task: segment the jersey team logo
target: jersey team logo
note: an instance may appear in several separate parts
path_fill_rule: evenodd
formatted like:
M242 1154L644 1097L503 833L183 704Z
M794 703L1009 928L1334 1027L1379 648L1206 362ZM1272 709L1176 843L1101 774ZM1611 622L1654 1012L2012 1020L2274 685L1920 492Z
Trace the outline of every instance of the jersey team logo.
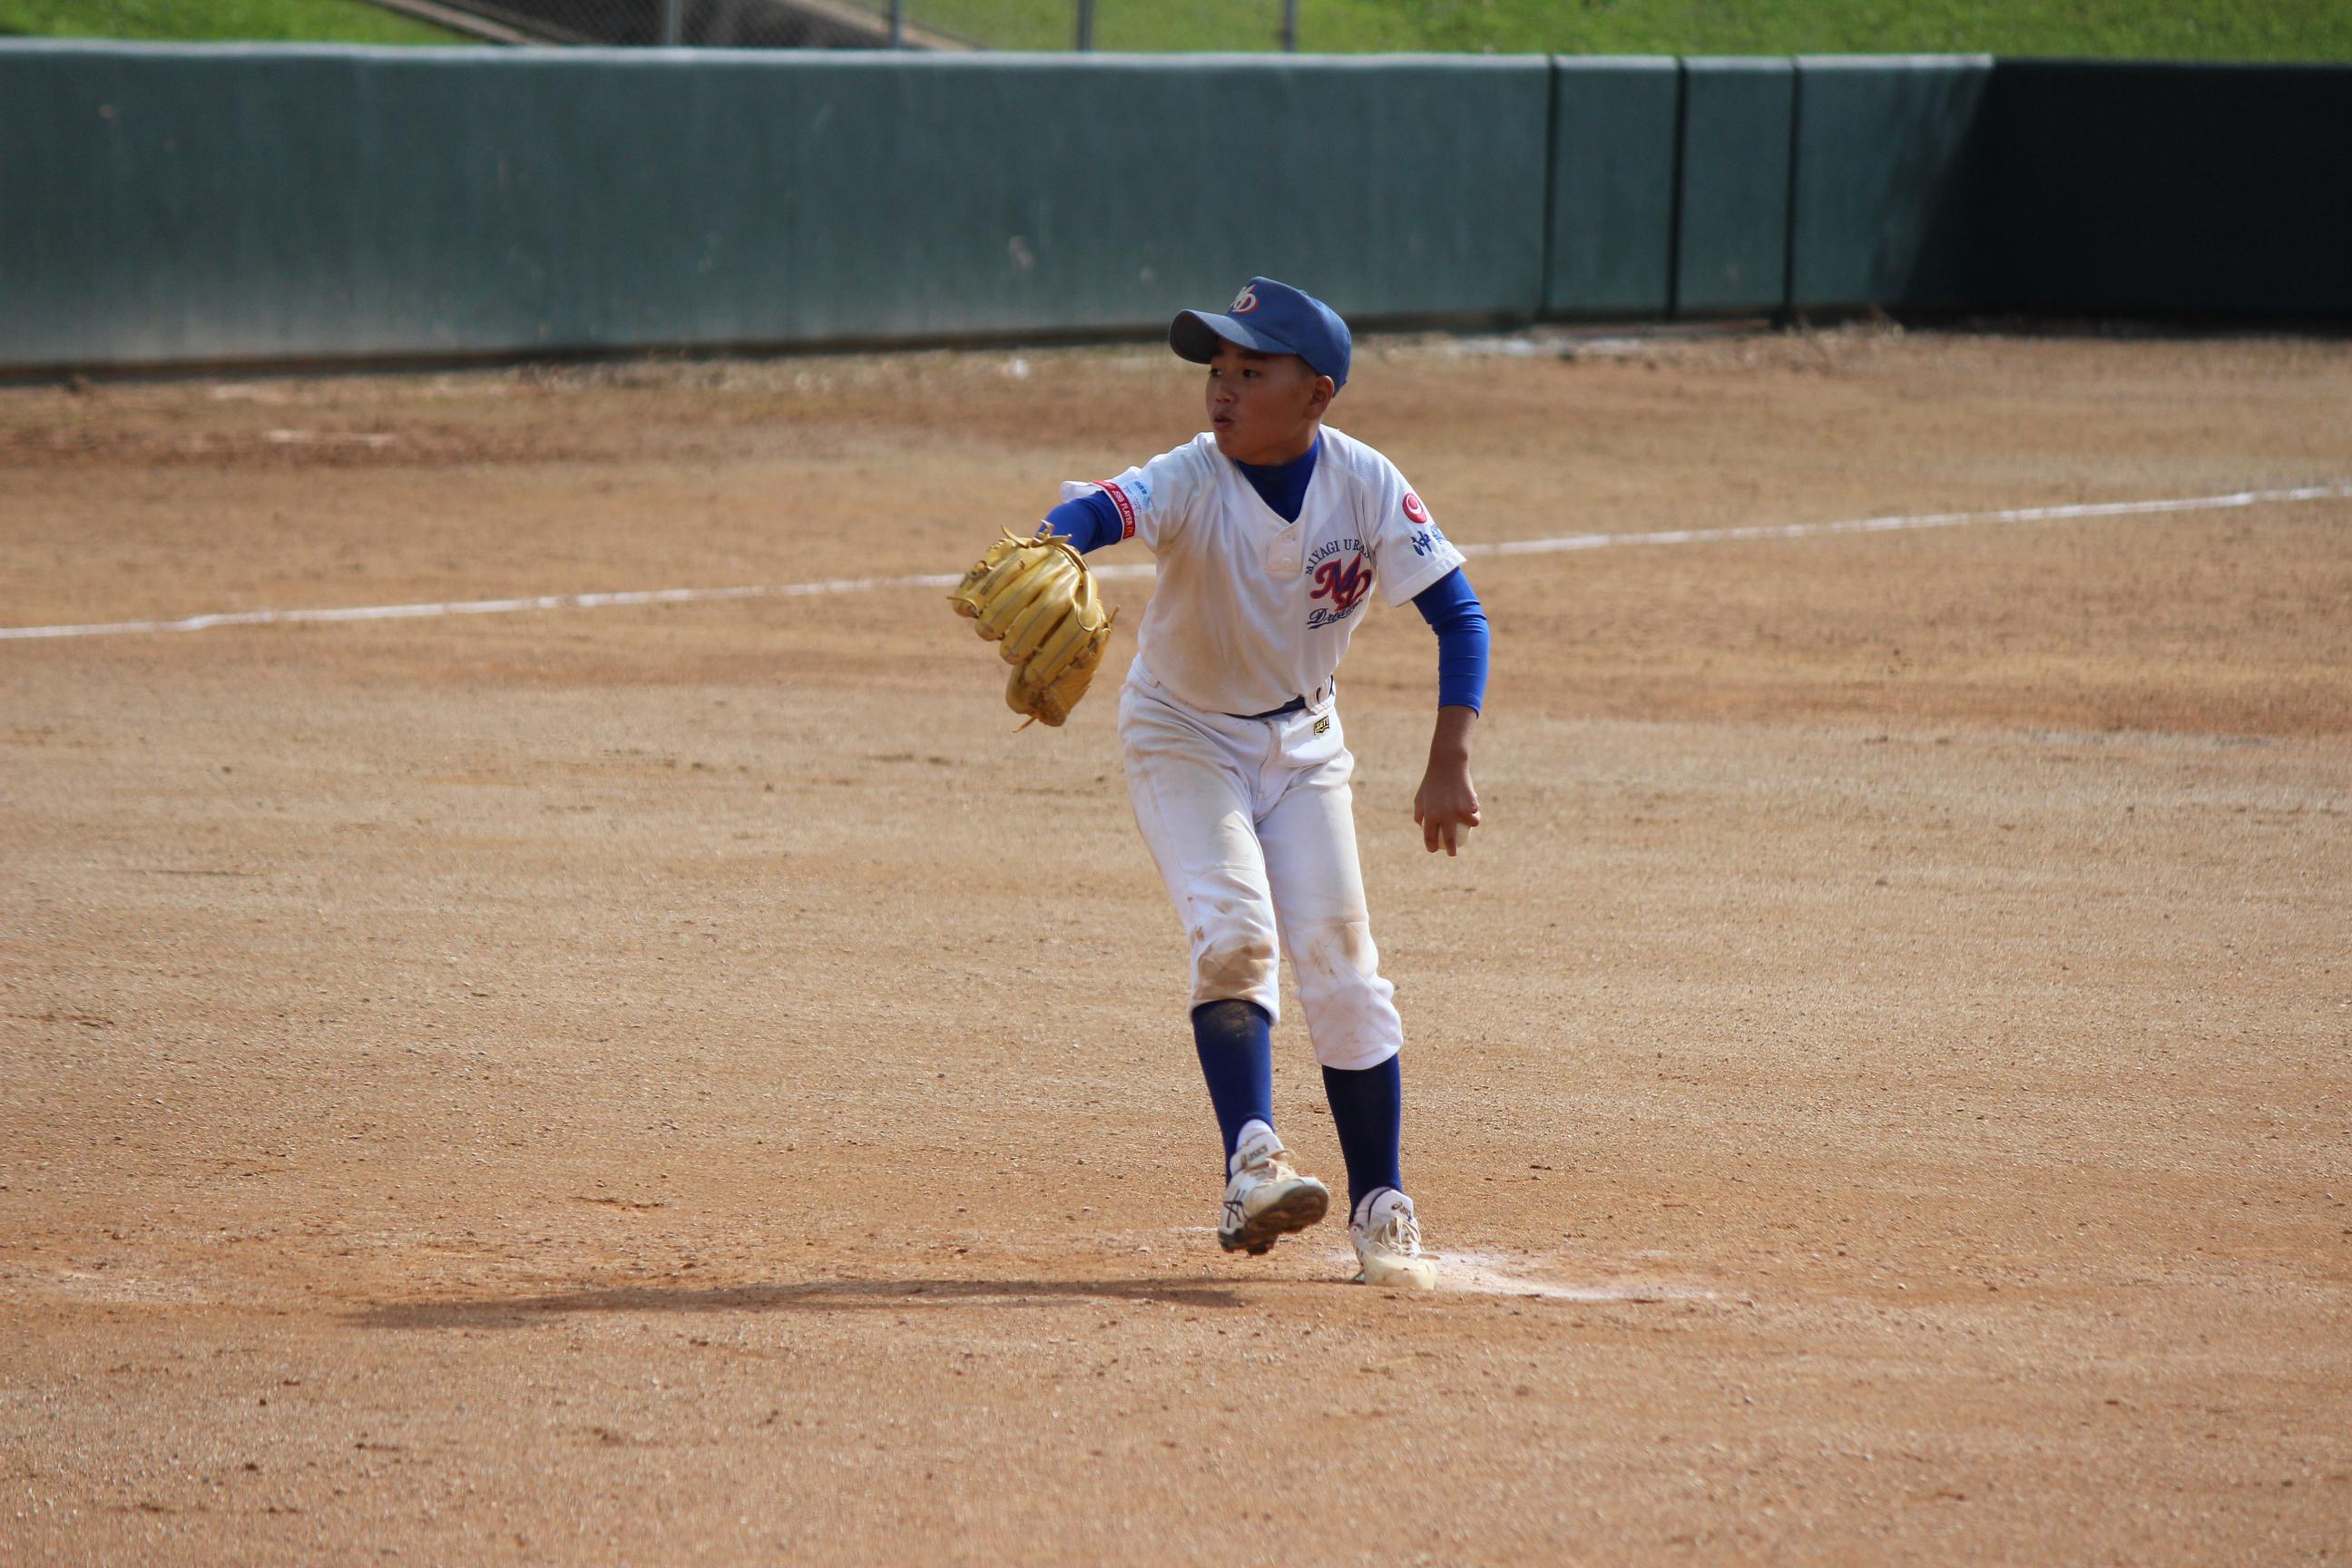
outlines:
M1402 507L1405 514L1414 524L1425 526L1430 522L1429 513L1415 493L1407 490L1403 498Z
M1245 285L1229 307L1229 314L1236 316L1248 314L1257 309L1260 302L1255 292L1255 285Z
M1313 567L1311 598L1329 601L1328 608L1318 606L1310 612L1307 622L1309 630L1333 625L1347 618L1358 607L1372 585L1375 574L1362 554L1357 552L1343 559L1334 555Z

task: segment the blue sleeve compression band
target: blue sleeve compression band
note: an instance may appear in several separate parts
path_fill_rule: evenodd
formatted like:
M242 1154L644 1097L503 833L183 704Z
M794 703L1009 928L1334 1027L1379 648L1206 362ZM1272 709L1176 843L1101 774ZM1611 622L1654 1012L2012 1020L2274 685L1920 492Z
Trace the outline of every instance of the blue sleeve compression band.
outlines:
M1412 599L1413 604L1436 634L1439 645L1439 705L1463 706L1482 711L1488 670L1489 637L1486 615L1463 570L1458 568Z
M1108 544L1119 542L1124 534L1123 523L1116 505L1098 489L1053 508L1044 519L1049 534L1068 539L1082 554Z

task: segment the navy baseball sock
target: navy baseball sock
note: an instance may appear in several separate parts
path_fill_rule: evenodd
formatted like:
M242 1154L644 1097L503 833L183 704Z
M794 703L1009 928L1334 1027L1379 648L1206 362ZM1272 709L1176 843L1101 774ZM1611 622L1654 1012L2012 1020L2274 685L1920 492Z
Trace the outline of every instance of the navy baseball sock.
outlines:
M1225 1158L1229 1163L1243 1127L1253 1119L1273 1125L1273 1079L1269 1015L1254 1003L1237 999L1203 1003L1191 1014L1196 1048L1221 1130Z
M1402 1083L1399 1058L1395 1056L1370 1068L1350 1070L1325 1067L1322 1070L1335 1130L1340 1142L1348 1176L1351 1216L1365 1198L1386 1187L1402 1191L1400 1151L1402 1115Z

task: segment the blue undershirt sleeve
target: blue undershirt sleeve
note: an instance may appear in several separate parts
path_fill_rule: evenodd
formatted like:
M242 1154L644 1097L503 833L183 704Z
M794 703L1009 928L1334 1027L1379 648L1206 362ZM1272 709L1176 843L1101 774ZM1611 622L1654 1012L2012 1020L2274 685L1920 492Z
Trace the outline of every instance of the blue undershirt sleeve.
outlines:
M1482 712L1489 663L1489 630L1486 615L1463 570L1458 568L1421 593L1412 601L1435 633L1439 643L1439 706L1465 706Z
M1124 524L1116 505L1098 489L1053 508L1044 518L1048 534L1068 539L1082 554L1123 539Z

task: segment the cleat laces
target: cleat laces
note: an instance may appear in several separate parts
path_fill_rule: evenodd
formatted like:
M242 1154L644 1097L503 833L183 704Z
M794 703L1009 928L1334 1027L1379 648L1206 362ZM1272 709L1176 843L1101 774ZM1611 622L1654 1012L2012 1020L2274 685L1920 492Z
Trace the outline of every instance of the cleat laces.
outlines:
M1290 1163L1292 1152L1282 1146L1260 1152L1258 1157L1244 1164L1237 1175L1252 1176L1260 1181L1274 1181L1296 1179L1297 1173Z
M1388 1220L1367 1238L1372 1246L1397 1256L1412 1258L1421 1256L1421 1239L1416 1219L1405 1209L1400 1207L1392 1211Z

